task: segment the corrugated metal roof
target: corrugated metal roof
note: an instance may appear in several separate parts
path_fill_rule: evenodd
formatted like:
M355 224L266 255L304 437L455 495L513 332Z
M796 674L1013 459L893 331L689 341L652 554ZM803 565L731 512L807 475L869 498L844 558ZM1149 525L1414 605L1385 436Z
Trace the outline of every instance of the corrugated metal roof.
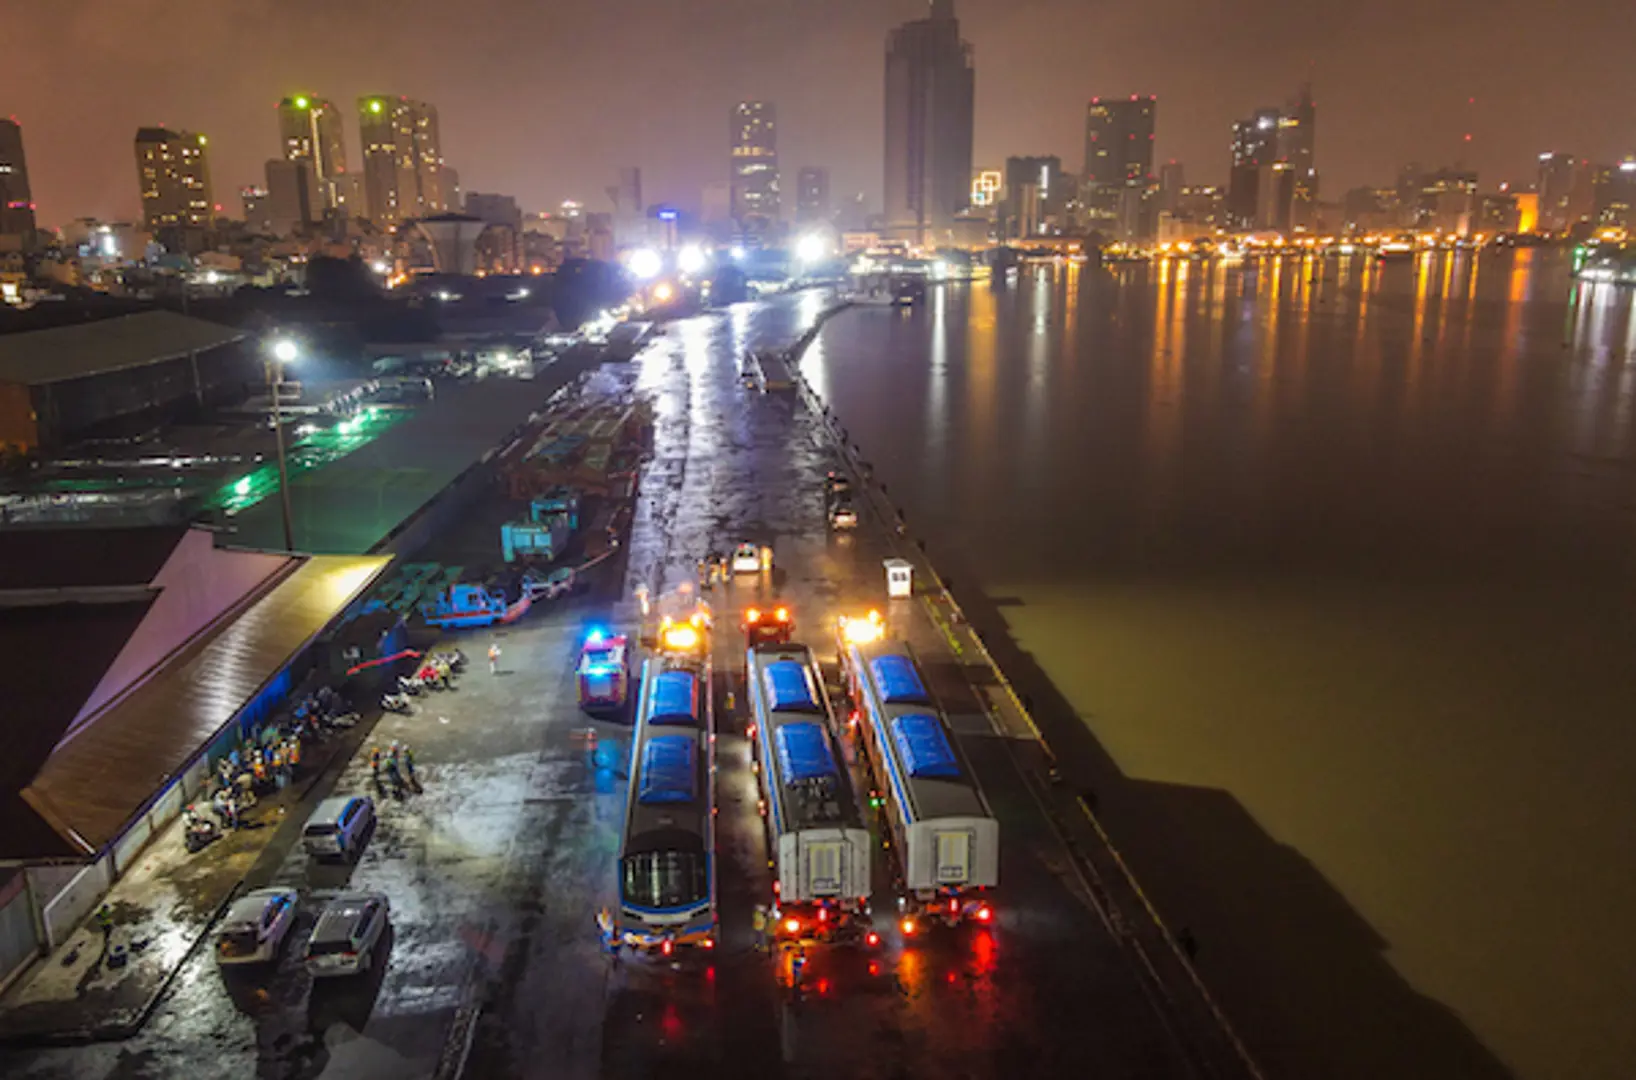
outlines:
M50 329L0 335L0 382L42 385L158 363L243 340L248 335L242 330L161 310L156 310Z
M154 798L293 657L374 580L390 561L388 557L311 556L234 621L191 648L52 755L21 797L78 855L89 856L106 848Z

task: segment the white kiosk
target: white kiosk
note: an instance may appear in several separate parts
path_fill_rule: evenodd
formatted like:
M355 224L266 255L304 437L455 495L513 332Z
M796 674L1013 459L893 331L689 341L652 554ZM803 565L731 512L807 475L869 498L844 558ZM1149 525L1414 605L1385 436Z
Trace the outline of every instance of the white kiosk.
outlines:
M912 576L913 568L911 561L899 558L889 558L882 561L886 572L888 598L911 598L913 594Z

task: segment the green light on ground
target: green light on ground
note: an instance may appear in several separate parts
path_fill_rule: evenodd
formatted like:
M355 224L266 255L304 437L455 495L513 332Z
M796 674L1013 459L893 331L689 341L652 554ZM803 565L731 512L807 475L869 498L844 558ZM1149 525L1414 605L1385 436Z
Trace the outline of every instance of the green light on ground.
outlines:
M252 480L251 476L247 475L237 481L234 487L235 494L244 495L250 492L252 484Z

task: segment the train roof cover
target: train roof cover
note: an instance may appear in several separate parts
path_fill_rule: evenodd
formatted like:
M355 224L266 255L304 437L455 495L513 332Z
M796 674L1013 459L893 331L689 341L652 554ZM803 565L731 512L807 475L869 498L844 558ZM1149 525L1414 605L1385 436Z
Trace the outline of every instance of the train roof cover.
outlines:
M696 725L698 718L694 675L684 671L666 671L654 676L648 716L649 722L661 725Z
M877 657L870 662L884 702L889 704L908 703L929 703L929 698L917 670L908 656L899 654L890 654Z
M638 801L643 804L682 803L691 802L696 798L695 739L685 735L667 735L651 738L644 747Z
M765 665L763 669L763 684L771 711L815 711L817 706L806 665L796 660L779 660Z
M960 768L942 724L937 717L927 714L905 714L891 720L890 725L899 756L911 777L919 778L953 779L960 777Z
M779 726L776 730L775 738L781 771L786 783L835 776L837 771L830 747L820 724L813 721L800 721Z

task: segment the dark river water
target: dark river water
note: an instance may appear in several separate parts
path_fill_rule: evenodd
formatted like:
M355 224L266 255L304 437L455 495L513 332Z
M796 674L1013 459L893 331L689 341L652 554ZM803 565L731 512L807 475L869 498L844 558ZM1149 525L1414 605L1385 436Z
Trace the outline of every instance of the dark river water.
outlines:
M1199 939L1199 966L1250 1044L1277 1076L1629 1077L1636 1066L1636 660L1636 292L1574 285L1560 254L1424 255L1418 263L1286 260L1223 266L1026 267L1008 278L935 290L919 310L859 309L835 317L802 362L806 375L833 406L977 621L993 626L1043 721L1084 745L1103 817L1164 915Z

